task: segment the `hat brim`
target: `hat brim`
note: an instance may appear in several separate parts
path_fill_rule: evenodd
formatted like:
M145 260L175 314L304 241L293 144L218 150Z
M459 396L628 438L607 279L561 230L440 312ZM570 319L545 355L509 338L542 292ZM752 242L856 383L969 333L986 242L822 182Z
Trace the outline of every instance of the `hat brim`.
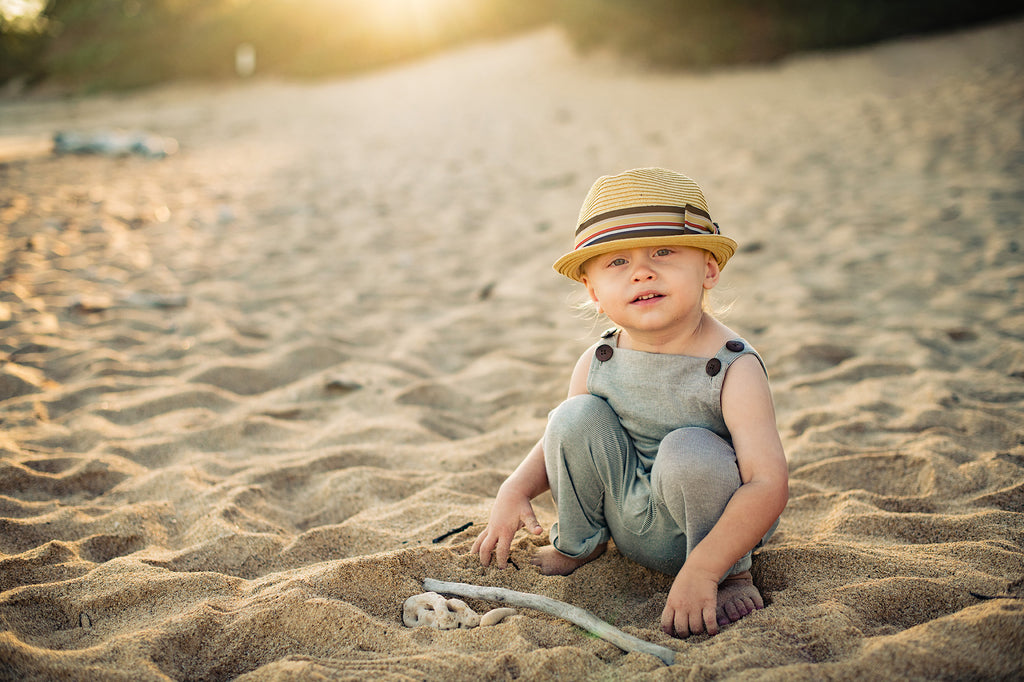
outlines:
M724 267L737 249L737 242L727 236L699 234L701 235L679 235L655 237L643 237L628 239L621 239L585 247L565 254L553 264L554 270L571 279L581 281L583 265L590 259L601 254L625 249L664 246L685 246L699 248L709 252L715 257L720 269Z

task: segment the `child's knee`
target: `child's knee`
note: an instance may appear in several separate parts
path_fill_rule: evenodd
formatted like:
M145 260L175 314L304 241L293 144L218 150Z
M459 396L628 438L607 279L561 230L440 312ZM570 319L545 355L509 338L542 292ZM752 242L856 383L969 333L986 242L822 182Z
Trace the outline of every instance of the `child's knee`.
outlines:
M605 400L590 394L583 394L568 398L550 412L545 433L545 448L549 443L576 442L584 442L592 438L595 433L601 431L601 424L618 423L617 416Z
M672 487L682 486L688 488L708 486L739 488L740 480L735 452L730 444L712 431L696 427L687 427L670 432L661 443L652 474L658 478L662 484Z
M559 479L559 470L565 470L573 477L592 477L596 486L602 480L609 485L618 471L625 469L625 462L631 452L628 438L616 414L604 399L588 394L583 394L567 399L550 413L543 444L545 456L545 463L550 484L553 489Z

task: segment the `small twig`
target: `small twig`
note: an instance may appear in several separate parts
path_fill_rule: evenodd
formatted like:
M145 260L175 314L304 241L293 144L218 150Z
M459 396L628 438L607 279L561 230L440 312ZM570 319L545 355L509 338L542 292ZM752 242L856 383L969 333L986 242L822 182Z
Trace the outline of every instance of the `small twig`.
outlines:
M585 610L544 596L510 590L503 588L478 586L469 584L440 581L428 578L423 582L425 590L504 603L516 606L535 609L566 620L611 643L625 651L645 653L657 657L667 665L674 665L676 652L668 648L636 638L614 627Z
M467 529L473 525L473 522L468 522L458 527L453 529L452 529L441 535L433 539L431 543L438 543L449 537L461 532Z
M970 595L978 599L986 600L1003 599L1014 599L1019 598L1009 594L1003 594L989 595L978 593L973 591L969 591Z

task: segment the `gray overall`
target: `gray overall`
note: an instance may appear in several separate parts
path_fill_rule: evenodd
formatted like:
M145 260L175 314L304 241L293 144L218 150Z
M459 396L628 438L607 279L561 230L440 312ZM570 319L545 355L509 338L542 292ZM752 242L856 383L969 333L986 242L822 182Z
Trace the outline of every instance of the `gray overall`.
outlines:
M708 534L741 482L737 460L721 410L721 389L730 364L743 355L758 353L742 339L729 340L712 359L618 349L615 332L608 332L596 350L588 377L588 394L573 396L551 411L543 442L547 475L557 507L558 521L551 529L552 544L560 552L571 557L586 557L611 537L622 554L647 567L672 575L679 571L687 554ZM728 571L728 576L751 568L749 552Z

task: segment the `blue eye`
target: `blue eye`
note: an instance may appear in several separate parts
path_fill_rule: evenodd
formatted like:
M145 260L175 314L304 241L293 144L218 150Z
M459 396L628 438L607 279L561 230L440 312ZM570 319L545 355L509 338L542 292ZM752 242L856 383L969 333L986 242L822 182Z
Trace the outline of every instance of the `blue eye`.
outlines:
M625 264L626 260L623 258L616 258L608 264L611 267L617 267Z
M665 247L667 248L662 248L658 249L655 253L656 256L667 256L673 253L673 249Z

